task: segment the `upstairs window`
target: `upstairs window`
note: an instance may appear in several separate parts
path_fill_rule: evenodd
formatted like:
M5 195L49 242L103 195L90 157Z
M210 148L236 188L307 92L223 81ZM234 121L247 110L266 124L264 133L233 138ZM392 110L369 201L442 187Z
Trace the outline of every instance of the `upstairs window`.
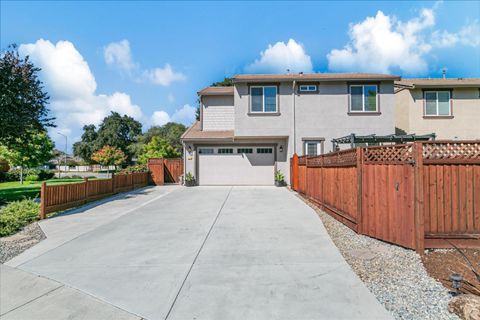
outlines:
M251 113L277 113L277 86L256 86L250 88L251 96Z
M451 110L450 91L425 91L425 108L424 112L425 116L452 116Z
M302 92L316 92L317 90L317 85L300 85L299 87L299 91Z
M378 112L377 85L351 85L350 88L350 112Z

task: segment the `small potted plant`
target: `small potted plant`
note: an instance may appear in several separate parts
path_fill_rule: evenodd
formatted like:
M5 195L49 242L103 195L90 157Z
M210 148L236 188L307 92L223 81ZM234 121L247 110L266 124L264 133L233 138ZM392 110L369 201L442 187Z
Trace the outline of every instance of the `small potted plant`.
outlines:
M275 186L280 187L282 187L286 185L285 181L284 180L285 178L283 173L279 170L278 169L275 173Z
M189 172L188 172L185 177L185 181L184 185L188 187L195 186L196 182L195 184L195 179L193 175Z

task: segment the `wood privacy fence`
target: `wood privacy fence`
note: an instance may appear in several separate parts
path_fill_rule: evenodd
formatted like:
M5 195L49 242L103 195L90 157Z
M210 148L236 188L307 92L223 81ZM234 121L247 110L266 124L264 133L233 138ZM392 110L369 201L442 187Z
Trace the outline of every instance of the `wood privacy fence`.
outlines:
M183 159L179 158L172 158L168 159L158 158L152 158L148 160L148 168L151 173L151 177L152 181L155 185L162 185L166 183L179 183L181 175L183 175Z
M122 192L145 186L148 184L148 173L132 173L128 174L122 174L116 175L112 174L112 178L108 179L90 180L86 177L83 182L77 183L58 185L48 185L44 181L41 186L41 200L40 219L44 219L48 213L67 209L82 205L90 201L98 199Z
M359 233L422 252L426 248L451 247L450 243L463 247L480 248L480 141L434 141L400 145L367 147L346 150L313 157L299 157L295 154L291 161L291 187L306 197L340 221Z

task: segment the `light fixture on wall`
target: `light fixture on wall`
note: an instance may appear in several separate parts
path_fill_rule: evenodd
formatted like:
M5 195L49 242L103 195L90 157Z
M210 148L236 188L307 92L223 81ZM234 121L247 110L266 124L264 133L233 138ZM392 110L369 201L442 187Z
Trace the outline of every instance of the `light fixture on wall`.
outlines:
M283 152L283 145L280 145L279 147L279 151L282 152Z
M191 154L192 152L192 148L190 144L187 148L188 153Z

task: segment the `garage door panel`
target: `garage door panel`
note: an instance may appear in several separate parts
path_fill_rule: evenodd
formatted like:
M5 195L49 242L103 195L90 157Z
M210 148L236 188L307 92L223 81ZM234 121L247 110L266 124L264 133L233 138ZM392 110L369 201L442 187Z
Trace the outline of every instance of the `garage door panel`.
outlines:
M257 153L255 148L253 148L253 153L247 154L237 154L237 148L233 148L235 153L231 154L218 154L216 148L214 154L199 154L199 185L273 185L274 181L274 157L273 153L267 153L265 154Z

